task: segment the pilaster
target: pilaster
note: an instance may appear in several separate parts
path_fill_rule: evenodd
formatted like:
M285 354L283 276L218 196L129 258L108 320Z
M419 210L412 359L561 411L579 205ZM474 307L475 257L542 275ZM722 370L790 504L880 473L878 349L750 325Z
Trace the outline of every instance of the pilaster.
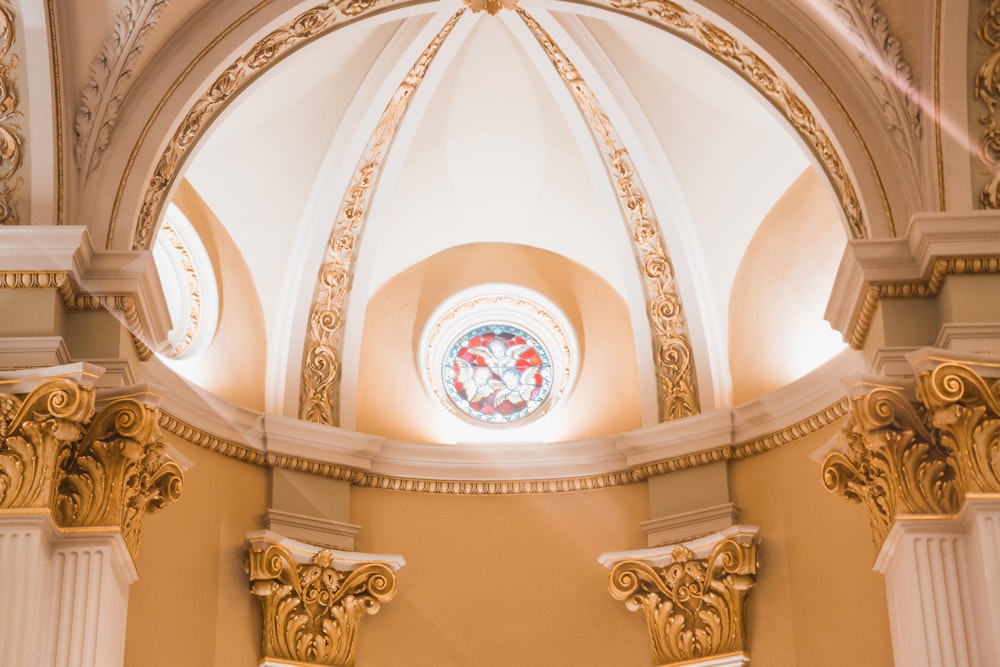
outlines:
M856 383L850 391L850 412L834 451L827 454L822 471L827 489L866 506L878 555L874 569L885 575L896 664L907 667L956 666L974 667L1000 664L1000 526L1000 403L997 391L1000 362L996 357L925 348L905 355L915 380L864 379Z
M144 516L179 498L183 471L167 449L158 425L157 394L144 386L115 391L94 389L103 369L83 363L66 366L0 374L0 563L0 594L0 664L51 667L111 667L121 664L123 657L128 587L137 578L133 561Z
M253 593L261 602L263 619L261 667L295 664L351 667L355 662L357 640L362 616L376 614L381 605L391 600L396 594L396 571L406 563L401 556L347 552L321 548L286 538L269 531L256 531L248 534L246 569Z
M597 560L610 570L609 588L613 597L624 602L630 611L642 610L646 620L654 663L663 667L678 665L705 667L735 667L747 664L750 660L746 643L746 626L750 591L757 577L757 527L734 526L707 537L660 548L602 554Z

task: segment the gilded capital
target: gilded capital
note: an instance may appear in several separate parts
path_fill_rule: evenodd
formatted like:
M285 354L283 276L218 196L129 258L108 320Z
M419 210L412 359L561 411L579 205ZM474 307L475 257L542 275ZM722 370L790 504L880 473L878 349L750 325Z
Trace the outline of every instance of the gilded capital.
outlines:
M746 653L746 627L749 593L756 579L757 565L757 528L744 526L735 526L712 536L675 545L666 552L664 548L606 554L600 559L610 570L609 588L613 597L624 602L630 611L642 610L646 619L654 662L664 666L711 658L732 658L732 664L743 664L749 659Z
M942 446L950 450L958 463L967 492L1000 493L1000 402L998 398L1000 381L996 378L985 378L971 366L955 362L946 362L919 373L917 380L917 395L928 411L929 422L936 429Z
M837 450L827 455L823 465L823 478L826 488L850 500L863 503L868 511L874 542L880 546L898 514L951 514L957 512L964 500L965 490L953 451L942 443L934 431L926 408L912 399L912 391L902 386L875 386L859 385L860 395L851 397L849 415L840 433Z
M53 513L56 522L65 527L119 527L133 556L137 550L141 525L146 515L178 499L181 493L183 473L181 467L169 457L159 425L159 409L138 397L126 396L109 400L96 415L77 445L73 456L66 461L60 479Z
M405 562L399 557L362 554L323 549L283 538L267 531L250 534L245 568L254 595L260 600L263 614L262 650L265 658L306 664L345 667L354 666L359 627L362 616L376 614L381 604L390 601L396 594L396 570Z
M42 381L37 387L26 393L0 393L0 509L49 508L54 500L57 476L83 432L94 411L94 390L66 377L53 377Z

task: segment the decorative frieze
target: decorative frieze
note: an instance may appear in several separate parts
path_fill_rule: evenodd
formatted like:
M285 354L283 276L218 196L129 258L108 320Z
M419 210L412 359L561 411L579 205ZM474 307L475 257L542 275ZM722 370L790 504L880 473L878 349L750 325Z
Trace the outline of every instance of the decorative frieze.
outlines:
M743 665L750 660L746 652L746 627L749 593L755 582L757 570L757 527L734 526L726 530L702 539L675 545L669 550L655 549L603 554L599 561L610 569L610 593L633 611L642 610L647 622L654 663L658 665L691 664Z
M296 664L322 665L345 667L354 666L359 625L363 616L377 613L381 604L390 601L396 594L396 572L405 562L400 556L381 556L323 549L287 539L267 530L248 534L249 543L245 569L250 581L252 593L260 599L263 615L262 649L265 661L292 661Z

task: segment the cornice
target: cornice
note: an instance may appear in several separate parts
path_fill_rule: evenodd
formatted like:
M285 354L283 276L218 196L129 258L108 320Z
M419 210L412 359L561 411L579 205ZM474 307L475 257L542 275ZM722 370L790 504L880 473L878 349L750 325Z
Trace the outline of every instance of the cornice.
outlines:
M847 413L847 399L838 378L857 373L861 366L860 354L847 350L818 370L770 396L735 407L605 438L561 443L523 443L446 445L404 442L286 417L265 415L238 407L189 387L158 362L142 365L146 378L166 388L161 404L160 428L189 443L254 465L287 469L343 480L360 487L412 492L460 495L511 495L571 492L629 485L654 476L728 460L739 460L794 442L835 423Z
M937 295L950 274L1000 274L1000 219L992 210L914 215L904 237L895 239L853 240L849 242L841 261L825 316L834 328L842 332L852 347L859 349L863 346L879 302L884 299L927 298Z

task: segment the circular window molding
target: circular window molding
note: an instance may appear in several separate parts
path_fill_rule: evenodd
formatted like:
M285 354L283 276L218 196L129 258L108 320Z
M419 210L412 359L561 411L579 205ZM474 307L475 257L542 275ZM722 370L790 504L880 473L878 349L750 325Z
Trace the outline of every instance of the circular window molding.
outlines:
M553 302L533 290L506 284L487 284L457 293L440 305L430 317L420 340L418 358L424 363L423 376L427 389L449 413L467 422L483 427L512 428L532 422L550 412L570 390L576 378L579 360L578 342L564 315Z
M218 320L219 308L218 292L213 268L207 252L192 224L177 206L171 202L155 239L153 247L153 256L173 325L168 336L168 349L159 352L160 356L170 359L177 359L198 353L206 348L214 335Z

